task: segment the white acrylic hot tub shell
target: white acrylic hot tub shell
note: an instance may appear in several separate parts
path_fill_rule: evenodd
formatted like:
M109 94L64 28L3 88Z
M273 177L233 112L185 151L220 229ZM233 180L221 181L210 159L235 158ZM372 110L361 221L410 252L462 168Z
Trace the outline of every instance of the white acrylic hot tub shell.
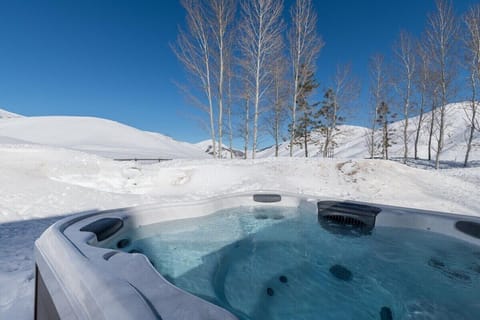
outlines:
M238 319L229 312L173 286L156 271L143 254L130 254L96 246L108 244L109 238L99 243L93 233L80 231L81 228L101 218L119 218L123 220L123 227L115 234L115 238L133 228L158 222L204 216L220 210L244 206L267 206L300 207L306 212L317 214L316 202L330 199L269 191L264 194L282 194L282 202L270 203L261 203L253 201L253 192L236 194L187 203L163 204L112 210L77 215L61 220L48 229L35 244L35 253L37 264L46 286L61 319L144 319L185 320L208 319ZM382 212L376 217L376 226L389 226L419 229L442 233L478 245L480 241L455 229L454 225L457 220L475 221L479 223L479 218L379 205L374 205L381 208Z

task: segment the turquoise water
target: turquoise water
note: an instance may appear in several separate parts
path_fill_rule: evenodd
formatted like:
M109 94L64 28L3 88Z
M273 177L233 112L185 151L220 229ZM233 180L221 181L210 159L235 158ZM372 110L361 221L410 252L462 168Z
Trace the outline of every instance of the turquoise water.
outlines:
M370 235L332 234L320 226L315 215L295 209L264 209L238 208L219 212L205 217L172 221L140 228L131 233L125 251L137 251L146 254L160 273L176 286L229 310L241 319L278 320L301 319L480 319L480 248L438 234L397 228L376 228Z

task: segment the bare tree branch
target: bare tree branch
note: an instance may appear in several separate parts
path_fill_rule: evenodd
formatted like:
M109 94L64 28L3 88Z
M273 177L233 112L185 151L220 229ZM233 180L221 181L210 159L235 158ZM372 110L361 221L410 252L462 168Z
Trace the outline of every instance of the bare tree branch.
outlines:
M196 81L201 84L202 91L207 101L210 124L210 133L214 152L212 156L216 157L215 130L215 125L213 105L212 80L212 74L211 65L212 61L209 34L209 24L207 18L207 14L206 7L202 1L192 0L181 0L182 5L186 11L186 30L180 29L176 44L172 46L173 51L178 59L183 65L185 69L192 77Z
M290 55L292 63L293 83L292 111L291 120L290 156L293 156L293 152L294 134L296 127L297 98L301 93L299 84L305 82L306 79L299 79L302 75L301 71L302 65L315 72L316 61L321 50L324 45L322 38L317 34L317 15L315 11L311 0L296 0L295 4L291 9L292 26L289 32Z
M437 146L435 162L435 169L439 168L441 154L444 146L446 118L446 106L451 98L453 90L453 84L456 74L456 57L455 53L456 47L456 41L458 37L458 24L455 17L452 4L450 0L436 0L436 11L428 16L427 38L431 49L430 53L432 58L433 66L439 74L440 101L439 114L439 133L437 141Z
M467 31L464 40L466 51L466 58L470 76L471 94L472 92L470 108L467 113L470 128L467 143L467 148L464 161L464 166L467 167L475 130L479 130L477 115L478 111L477 94L477 88L480 78L480 5L472 6L464 17L464 21Z
M245 75L253 91L250 96L253 103L253 135L252 158L255 158L257 148L258 138L259 118L265 94L272 85L271 72L271 67L277 56L281 43L281 34L284 29L282 19L283 1L279 0L243 0L241 3L242 20L240 28L240 40L239 42L244 62L243 64Z
M402 31L398 40L394 47L394 52L400 68L399 77L399 86L401 91L403 108L404 123L403 128L403 136L404 148L403 163L406 164L408 156L408 129L410 113L412 106L411 97L412 99L413 79L416 67L416 61L414 51L414 43L411 36L406 31Z

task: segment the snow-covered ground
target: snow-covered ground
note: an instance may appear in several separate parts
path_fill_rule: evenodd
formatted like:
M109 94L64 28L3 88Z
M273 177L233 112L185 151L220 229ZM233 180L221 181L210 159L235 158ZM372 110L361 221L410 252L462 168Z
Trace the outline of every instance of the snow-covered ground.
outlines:
M0 119L18 118L22 117L22 116L8 111L3 109L0 109Z
M32 143L60 147L87 152L109 158L126 159L144 158L183 159L203 159L210 157L194 144L177 141L162 134L143 131L114 121L99 118L89 117L56 116L34 117L22 117L0 109L0 144L9 138L11 144L14 140L18 143Z
M48 226L63 216L78 212L132 206L157 202L180 202L205 198L235 192L271 189L329 197L452 212L480 216L480 153L473 151L474 168L457 168L456 162L463 147L460 124L449 129L444 166L450 169L431 170L431 163L418 161L407 166L395 161L365 160L364 128L344 125L342 145L336 149L337 155L345 159L299 158L271 158L266 149L261 155L266 158L254 160L212 160L197 146L176 141L160 134L141 131L112 121L94 118L70 117L22 117L0 109L0 319L32 319L34 278L33 243ZM111 158L129 155L135 157L161 157L170 156L176 160L147 165L134 162L116 162ZM452 107L450 112L457 112L458 124L461 120L460 109ZM398 156L402 148L397 144L391 154ZM299 157L304 150L297 149L296 153ZM288 151L282 149L281 154L288 155Z

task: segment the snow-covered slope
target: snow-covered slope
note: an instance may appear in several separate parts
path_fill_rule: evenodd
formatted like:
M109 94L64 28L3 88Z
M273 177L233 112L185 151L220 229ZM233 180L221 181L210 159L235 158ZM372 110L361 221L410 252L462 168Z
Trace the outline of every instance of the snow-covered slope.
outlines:
M193 144L177 141L161 134L142 131L114 121L98 118L86 117L47 116L45 117L25 117L0 119L0 143L32 143L67 148L95 154L110 158L153 158L176 159L200 159L209 157Z
M23 116L4 110L5 109L0 109L0 119L18 118L22 117Z
M226 159L230 159L231 157L231 151L233 151L233 157L236 158L243 158L244 156L244 152L234 148L230 149L229 147L224 144L223 143L222 150L222 158ZM213 152L212 141L209 139L194 144L206 153L213 156Z
M467 126L465 110L469 103L456 103L446 106L447 122L445 136L445 142L444 149L441 155L441 160L458 161L462 161L465 155L466 148ZM341 125L335 138L338 145L335 148L334 158L352 159L365 158L369 156L369 153L366 142L366 136L371 130L363 127L345 125ZM394 130L392 137L393 145L389 151L390 157L403 157L403 129L405 121L401 120L391 124L390 128ZM430 125L431 114L429 111L424 117L422 124L421 134L419 142L419 157L424 159L428 157L428 133ZM414 142L416 129L419 119L418 115L409 119L408 141L409 147L409 157L413 157ZM473 142L475 146L471 152L470 160L480 160L480 133L477 132ZM322 139L319 139L319 144L308 144L309 154L312 157L322 156L321 149ZM259 158L269 157L274 155L274 146L258 153ZM280 156L289 156L289 142L287 141L280 146ZM304 151L300 146L296 146L294 150L294 155L300 157L304 157ZM438 133L434 133L434 144ZM436 151L432 151L433 156Z

